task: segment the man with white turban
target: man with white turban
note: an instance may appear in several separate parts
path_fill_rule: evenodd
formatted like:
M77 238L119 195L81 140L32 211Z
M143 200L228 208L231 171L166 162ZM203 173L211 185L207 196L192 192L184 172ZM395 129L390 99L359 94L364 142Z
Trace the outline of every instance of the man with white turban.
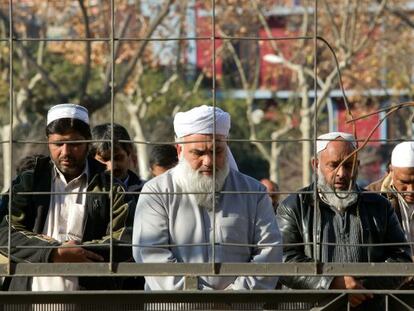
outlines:
M289 195L278 207L277 218L284 240L284 262L334 262L345 263L368 262L410 262L409 247L398 244L406 241L396 215L388 201L380 195L365 192L356 183L358 161L355 154L356 142L351 134L340 132L332 132L317 137L316 150L317 158L312 159L312 165L317 177L317 194L315 198L315 184L303 188L296 194ZM281 283L290 288L307 289L388 289L398 288L405 279L401 277L378 278L374 277L357 277L346 275L344 276L291 276L281 278ZM369 294L353 294L348 296L350 304L358 310L382 310L382 300ZM360 247L359 244L371 244L369 247ZM383 246L389 242L390 246ZM382 244L377 246L371 246L374 244ZM316 249L312 246L316 243Z
M137 263L169 263L173 262L196 263L207 263L213 261L213 253L215 262L255 262L259 263L280 262L282 258L282 251L279 246L281 239L270 200L264 187L257 181L239 172L234 161L230 163L231 153L226 142L230 127L230 115L219 108L207 106L201 106L175 115L174 128L177 137L179 162L175 167L149 181L144 187L138 202L135 216L133 236L133 255ZM278 277L240 276L228 276L224 277L198 277L198 289L236 290L241 289L274 289ZM146 276L146 290L178 290L184 288L184 277L179 276L157 277Z

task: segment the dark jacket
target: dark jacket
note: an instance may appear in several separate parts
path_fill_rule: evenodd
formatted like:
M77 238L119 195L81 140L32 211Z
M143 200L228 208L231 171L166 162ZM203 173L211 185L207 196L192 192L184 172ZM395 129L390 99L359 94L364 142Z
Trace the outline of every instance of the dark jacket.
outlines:
M8 245L8 232L9 222L11 222L11 245L16 246L58 246L62 243L50 238L45 238L42 234L48 212L50 201L50 195L18 194L22 192L50 192L53 164L49 157L38 158L34 170L25 171L12 182L12 213L11 218L7 214L0 224L0 245ZM88 161L89 169L89 176L87 189L88 193L86 198L85 223L82 244L100 244L109 242L110 224L110 199L108 194L98 193L110 190L110 175L105 172L105 166L90 157ZM118 242L131 243L129 235L124 235L128 215L129 207L124 200L124 188L120 185L114 183L113 194L113 218L112 227L114 246L114 261L124 261L132 257L131 247L116 247ZM45 263L50 262L51 248L11 248L11 258L12 262ZM119 286L118 282L105 282L101 279L86 277L79 277L79 286L84 289L109 289ZM15 277L11 280L9 290L29 290L28 277ZM90 249L107 258L110 251L107 246ZM8 206L8 196L2 196L3 205ZM7 247L0 250L3 255L8 256Z
M390 173L388 173L381 179L374 182L367 186L367 190L377 192L388 199L398 218L402 227L402 213L401 208L398 197L391 190L392 181L392 177ZM414 278L410 277L407 281L400 289L407 289L414 290Z
M139 193L126 193L125 199L128 203L130 207L127 220L127 227L125 233L132 240L133 225L134 221L135 211L139 196ZM145 280L143 276L138 276L136 277L129 277L124 279L122 289L125 290L144 290ZM129 176L128 181L128 185L126 185L126 192L140 192L146 181L141 180L133 171L129 170L128 173Z
M141 180L138 175L136 175L133 171L129 170L128 173L129 178L128 179L128 185L126 185L126 191L129 192L140 192L145 183L145 181ZM128 201L130 206L128 218L127 222L129 227L132 228L135 214L135 211L139 196L139 193L127 193L124 200Z
M322 236L321 214L331 207L318 200L318 207L314 207L314 193L303 194L299 193L290 195L279 205L277 217L279 226L282 233L284 244L322 242ZM357 203L348 208L349 212L359 216L362 224L362 243L372 244L379 243L393 243L406 242L404 234L394 211L387 200L379 195L361 191ZM366 247L366 262L411 262L408 246L391 245L386 247ZM281 278L281 282L288 287L299 289L328 289L334 277L330 276L315 277L311 276L290 276ZM320 251L319 246L315 252L317 259L314 255L314 246L310 245L290 245L284 246L284 262L309 262L320 261ZM405 279L400 277L368 277L359 279L365 288L370 289L376 288L385 289L397 288ZM299 191L314 191L314 186L312 185ZM315 220L315 226L312 225ZM313 214L317 211L316 216Z

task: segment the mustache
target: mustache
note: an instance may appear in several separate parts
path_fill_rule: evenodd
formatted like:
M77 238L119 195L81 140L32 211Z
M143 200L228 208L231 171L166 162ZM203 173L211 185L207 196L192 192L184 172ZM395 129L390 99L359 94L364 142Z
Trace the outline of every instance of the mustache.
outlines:
M59 157L59 161L74 161L75 159L73 157L69 156L62 156L64 157Z

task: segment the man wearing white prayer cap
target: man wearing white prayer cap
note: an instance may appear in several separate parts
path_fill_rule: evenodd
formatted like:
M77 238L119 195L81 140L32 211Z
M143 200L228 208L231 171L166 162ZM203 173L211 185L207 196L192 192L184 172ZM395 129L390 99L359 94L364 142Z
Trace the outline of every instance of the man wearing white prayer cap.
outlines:
M226 141L230 128L230 115L217 107L201 106L175 115L174 128L177 137L179 162L175 167L151 180L145 184L138 202L135 217L133 233L133 244L138 246L133 247L133 255L137 263L162 263L173 262L196 263L208 263L213 261L218 262L280 262L282 258L280 244L281 238L270 199L264 186L256 180L241 173L229 161L230 152ZM240 290L245 289L274 289L277 282L277 277L243 276L209 277L198 277L198 289ZM174 290L185 289L184 277L178 276L156 277L146 276L146 290ZM170 244L175 246L164 247Z
M318 137L316 143L316 158L312 159L312 164L318 182L299 190L299 193L290 195L278 206L277 217L284 241L284 262L337 262L341 263L364 262L410 262L409 249L406 245L390 246L383 246L388 243L404 243L406 239L394 211L387 200L380 195L366 192L355 183L358 163L355 152L357 145L352 134L341 132L331 132ZM405 281L403 277L375 278L346 276L290 276L281 278L281 283L290 288L311 289L396 289ZM349 303L358 310L382 310L382 300L369 294L353 294L348 296ZM382 244L378 246L362 247L357 245L366 244ZM312 246L313 242L318 244L316 251Z
M406 235L407 240L414 243L414 157L414 142L402 142L393 149L391 157L391 162L389 166L389 172L381 179L373 183L366 188L372 191L382 192L381 193L388 198L394 208ZM412 256L414 253L414 246L411 245Z
M33 246L33 248L11 248L12 262L16 257L19 262L47 263L54 262L101 262L107 259L108 250L97 248L67 247L74 244L108 243L111 222L109 222L111 209L109 195L101 193L110 190L110 175L105 171L106 167L95 159L87 157L89 143L83 141L91 139L88 111L82 106L71 104L55 105L48 111L46 129L46 134L50 157L37 157L35 168L24 172L12 182L12 214L5 216L0 226L0 245L7 245L9 225L11 226L11 245L16 246ZM54 291L73 291L81 289L115 289L121 286L118 281L75 276L67 277L53 276L49 277L13 277L7 290ZM123 240L123 243L131 243L131 237L123 236L128 214L128 204L123 202L124 192L122 186L117 185L113 186L113 220L112 225L113 241ZM124 248L117 249L120 261L130 259L132 254ZM56 194L51 195L21 194L23 192L51 192ZM1 206L8 206L9 196L3 196ZM7 249L0 249L3 255L8 256Z

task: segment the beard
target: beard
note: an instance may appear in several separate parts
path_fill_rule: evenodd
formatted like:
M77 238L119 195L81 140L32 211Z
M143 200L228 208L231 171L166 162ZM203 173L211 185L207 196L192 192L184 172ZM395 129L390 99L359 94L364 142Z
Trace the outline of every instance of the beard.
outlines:
M200 173L199 170L194 170L189 163L184 157L181 157L173 172L175 181L181 187L183 192L198 192L200 193L189 194L194 196L198 205L210 211L213 209L213 200L215 200L215 193L212 191L221 191L229 172L229 166L228 161L225 161L224 167L220 169L216 169L215 180L215 189L213 189L214 181L212 176L207 176Z
M86 153L85 156L80 158L69 156L63 156L56 159L51 158L55 165L58 169L65 177L67 181L69 181L74 178L78 177L81 174L85 167L86 163Z
M356 202L358 198L358 193L354 191L356 190L355 184L350 190L350 192L342 190L334 190L328 183L325 177L321 171L318 167L318 188L320 197L324 202L337 209L338 211L343 212L350 206Z

